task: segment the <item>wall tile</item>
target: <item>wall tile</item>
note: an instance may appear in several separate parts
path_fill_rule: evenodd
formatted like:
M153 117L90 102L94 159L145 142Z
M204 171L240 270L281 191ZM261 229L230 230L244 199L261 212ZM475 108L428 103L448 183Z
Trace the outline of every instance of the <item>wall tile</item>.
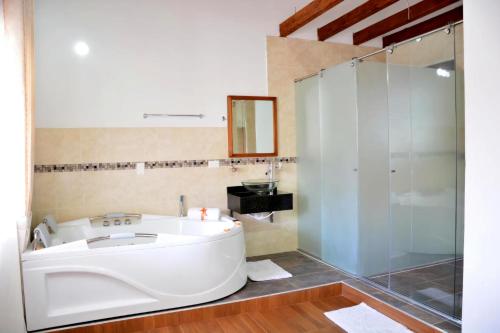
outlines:
M266 165L243 162L234 173L228 165L213 169L205 167L159 168L146 169L145 175L136 175L133 164L121 166L121 170L55 172L47 166L44 172L35 172L34 187L33 220L35 225L48 213L54 214L58 221L62 221L120 211L141 213L175 215L178 211L178 197L185 194L187 207L227 207L226 186L239 185L243 179L265 178ZM37 165L127 162L148 161L227 159L227 128L93 128L71 129L38 129L36 131L35 161ZM278 96L279 156L295 156L296 149L295 136L294 80L350 59L355 55L369 53L372 49L347 45L274 37L267 37L268 84L269 96ZM276 212L273 223L259 222L241 215L246 234L247 254L251 256L295 250L297 246L297 211ZM295 193L294 208L296 204L297 184L295 163L284 163L282 169L275 173L280 180L279 189ZM98 164L91 164L90 169L98 168ZM74 168L79 166L67 166L64 171Z

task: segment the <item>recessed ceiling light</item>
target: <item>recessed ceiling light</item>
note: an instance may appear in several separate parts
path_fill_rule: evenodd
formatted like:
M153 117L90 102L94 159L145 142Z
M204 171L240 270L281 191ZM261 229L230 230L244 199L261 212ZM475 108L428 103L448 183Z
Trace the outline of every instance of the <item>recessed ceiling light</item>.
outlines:
M416 38L416 42L420 42L422 39L422 37L418 37L420 38Z
M87 43L82 41L79 41L75 43L73 49L75 53L79 56L83 57L89 54L90 49Z

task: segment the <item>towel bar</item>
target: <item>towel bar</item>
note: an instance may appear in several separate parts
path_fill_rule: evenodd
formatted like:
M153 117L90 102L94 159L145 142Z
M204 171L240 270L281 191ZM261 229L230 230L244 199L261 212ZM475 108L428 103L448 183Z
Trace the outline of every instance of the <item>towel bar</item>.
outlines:
M144 113L143 116L144 119L151 117L191 117L202 118L205 116L202 114L162 114L148 113Z

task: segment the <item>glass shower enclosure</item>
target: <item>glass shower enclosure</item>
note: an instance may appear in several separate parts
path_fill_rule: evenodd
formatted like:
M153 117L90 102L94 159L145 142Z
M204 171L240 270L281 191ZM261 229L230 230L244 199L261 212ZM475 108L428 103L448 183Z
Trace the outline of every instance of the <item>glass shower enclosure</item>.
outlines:
M318 75L296 82L299 244L301 250L337 267L448 316L459 319L461 315L461 303L463 240L464 144L462 24L444 28L416 39L399 44L387 50L321 71Z

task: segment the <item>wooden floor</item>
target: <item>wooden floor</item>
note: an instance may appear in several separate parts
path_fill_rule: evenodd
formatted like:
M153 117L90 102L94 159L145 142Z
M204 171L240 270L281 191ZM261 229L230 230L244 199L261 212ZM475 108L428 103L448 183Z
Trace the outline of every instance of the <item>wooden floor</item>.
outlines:
M325 317L324 312L330 311L347 307L363 302L385 315L404 325L414 332L433 333L441 331L422 322L387 304L344 283L335 283L324 286L228 303L203 306L187 309L176 310L137 317L90 324L86 326L67 328L58 332L73 333L137 333L141 332L158 333L180 333L203 332L211 333L228 332L284 332L345 332Z
M183 324L177 326L161 328L145 331L151 333L199 333L204 332L217 333L240 332L254 332L258 333L271 332L346 332L325 317L324 312L338 309L355 305L355 303L342 296L334 296L316 301L308 301L279 307L271 310L245 313L236 315L221 317L209 320Z

